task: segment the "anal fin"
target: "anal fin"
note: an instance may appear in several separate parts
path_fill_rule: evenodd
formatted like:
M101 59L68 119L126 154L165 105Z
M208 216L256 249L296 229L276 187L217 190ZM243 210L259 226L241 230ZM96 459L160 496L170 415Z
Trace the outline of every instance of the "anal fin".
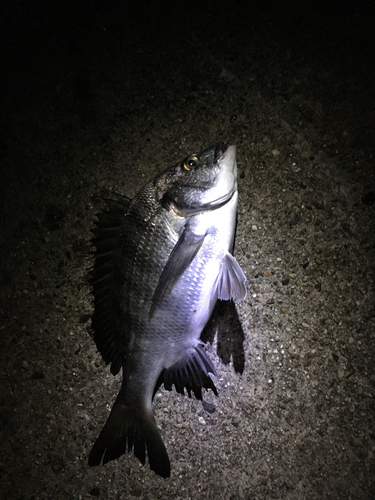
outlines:
M209 373L217 374L215 368L203 349L203 343L199 343L194 347L190 349L186 356L169 368L165 370L160 381L159 385L164 382L165 389L172 390L172 385L174 385L177 392L181 394L185 394L185 388L190 398L192 391L197 399L202 400L202 388L211 389L217 397L218 393Z

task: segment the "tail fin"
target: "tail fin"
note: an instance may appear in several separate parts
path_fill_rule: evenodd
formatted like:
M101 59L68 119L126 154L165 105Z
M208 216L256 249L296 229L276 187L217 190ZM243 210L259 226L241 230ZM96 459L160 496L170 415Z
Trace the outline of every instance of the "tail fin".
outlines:
M149 461L150 467L155 473L165 478L170 476L170 463L166 449L158 429L153 415L150 410L138 408L132 408L125 405L120 393L114 405L105 425L95 443L91 451L88 462L90 466L101 465L117 458L128 451L134 450L135 456L145 465L146 447Z

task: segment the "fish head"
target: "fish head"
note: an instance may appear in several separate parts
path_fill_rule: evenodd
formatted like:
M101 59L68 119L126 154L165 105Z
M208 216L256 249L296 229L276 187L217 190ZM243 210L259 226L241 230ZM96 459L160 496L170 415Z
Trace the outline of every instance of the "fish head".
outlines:
M178 216L186 217L219 208L228 202L237 191L237 180L236 147L232 145L226 148L223 143L219 142L199 153L190 155L176 165L162 173L155 179L154 183L159 199L163 205L173 209Z

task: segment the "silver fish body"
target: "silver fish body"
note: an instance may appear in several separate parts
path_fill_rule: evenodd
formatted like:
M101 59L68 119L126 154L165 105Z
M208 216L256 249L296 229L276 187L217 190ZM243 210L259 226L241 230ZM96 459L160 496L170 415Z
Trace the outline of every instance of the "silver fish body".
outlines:
M220 142L198 154L192 155L147 183L131 202L123 197L109 203L109 211L100 215L94 243L96 250L92 282L95 306L92 322L95 341L105 362L111 364L111 371L115 374L123 368L123 384L110 415L90 454L89 465L97 465L108 462L131 449L144 465L147 451L151 469L165 478L170 475L169 459L152 412L152 398L161 383L169 390L174 386L179 393L193 392L197 398L202 398L201 387L217 392L209 373L216 374L214 366L205 353L200 336L211 315L217 299L242 299L246 296L245 275L231 253L234 238L238 194L237 183L236 149L232 145L224 151Z

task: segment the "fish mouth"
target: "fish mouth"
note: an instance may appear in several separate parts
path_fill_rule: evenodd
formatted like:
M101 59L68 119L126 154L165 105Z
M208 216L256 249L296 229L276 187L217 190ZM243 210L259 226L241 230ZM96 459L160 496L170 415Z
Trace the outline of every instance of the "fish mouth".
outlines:
M216 144L213 157L213 163L215 163L221 158L225 151L227 151L228 148L223 141L221 141Z
M168 199L168 204L178 216L185 217L196 215L203 212L212 211L220 208L231 200L233 196L237 191L237 177L236 148L234 145L226 146L224 142L219 142L210 150L212 151L208 163L209 167L219 167L219 172L213 190L215 192L213 198L206 202L203 202L196 206L180 206L177 201L172 199ZM225 186L220 189L219 186Z
M217 162L220 162L223 166L223 170L232 174L233 176L233 194L237 189L237 174L236 151L236 146L232 145L226 147L224 151L222 148L220 156L218 156ZM216 148L215 153L216 155ZM219 150L218 153L219 155Z

